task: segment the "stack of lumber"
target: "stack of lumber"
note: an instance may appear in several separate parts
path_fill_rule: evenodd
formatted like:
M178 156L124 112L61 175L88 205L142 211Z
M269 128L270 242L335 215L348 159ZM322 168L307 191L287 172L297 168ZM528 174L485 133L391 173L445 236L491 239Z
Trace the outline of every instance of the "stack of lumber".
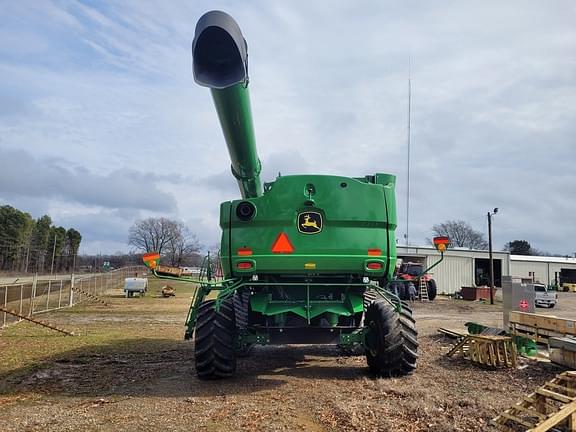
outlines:
M548 344L550 337L555 337L576 336L576 320L566 319L529 313L517 312L510 312L510 330L513 335L527 337L534 339L537 343Z

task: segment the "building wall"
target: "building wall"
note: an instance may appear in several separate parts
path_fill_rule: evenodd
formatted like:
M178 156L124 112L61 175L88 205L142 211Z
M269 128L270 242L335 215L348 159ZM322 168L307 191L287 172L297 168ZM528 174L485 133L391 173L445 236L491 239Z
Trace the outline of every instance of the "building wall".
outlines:
M475 278L475 258L489 259L488 251L481 251L458 249L448 249L443 262L430 271L437 283L439 293L451 294L459 290L464 286L474 286ZM576 269L576 258L541 257L513 256L506 252L493 252L493 258L501 261L502 276L516 276L528 278L533 271L535 280L544 283L552 283L556 272L560 273L561 269ZM404 256L413 257L418 261L425 262L429 267L440 258L440 254L432 247L415 247L397 246L397 254L400 257Z
M438 293L452 294L458 291L464 286L474 286L475 276L475 258L489 258L488 251L478 251L455 249L449 249L445 254L444 260L431 270L433 277L437 283ZM397 256L418 257L423 260L430 266L440 259L440 254L432 247L413 247L397 246ZM509 254L504 252L493 252L493 258L501 260L502 266L502 276L510 275L510 261Z
M543 262L517 261L511 261L511 275L514 276L526 278L531 277L530 273L533 272L535 273L535 280L541 282L545 283L549 283L548 278L548 271L549 263Z
M535 272L534 276L535 280L546 284L553 283L555 279L555 273L558 273L558 278L562 269L569 269L576 270L576 263L570 262L533 261L512 259L511 262L511 275L525 277L530 277L530 272Z
M474 278L474 263L472 257L446 256L443 262L431 270L431 272L437 284L438 293L452 294L460 290L462 286L473 286ZM428 264L431 265L438 259L435 257L428 257Z

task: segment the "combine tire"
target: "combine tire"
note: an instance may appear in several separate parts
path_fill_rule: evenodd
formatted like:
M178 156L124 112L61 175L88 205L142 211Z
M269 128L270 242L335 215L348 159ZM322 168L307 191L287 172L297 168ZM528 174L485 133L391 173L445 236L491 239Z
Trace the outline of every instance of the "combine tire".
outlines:
M390 377L410 374L416 367L418 343L415 321L409 308L402 308L402 313L398 313L387 303L383 301L376 301L371 303L366 313L365 324L368 328L366 339L366 357L370 372L378 376Z
M378 297L378 295L376 291L372 289L368 289L364 292L363 296L363 300L364 312L366 312L370 304L375 301Z
M436 298L437 292L437 287L436 283L433 279L429 279L427 282L428 300L432 301Z
M409 281L401 281L398 285L398 297L402 300L410 300L408 287Z
M236 367L236 355L235 351L236 335L236 328L234 308L234 303L232 299L223 301L219 312L215 312L215 300L207 300L202 303L199 308L195 331L195 365L197 374L200 379L215 379L231 377L235 373Z
M250 292L246 290L241 292L236 292L233 297L235 316L236 329L237 329L239 335L246 331L248 327L249 315ZM237 347L236 353L238 357L245 357L249 356L255 344L244 344Z

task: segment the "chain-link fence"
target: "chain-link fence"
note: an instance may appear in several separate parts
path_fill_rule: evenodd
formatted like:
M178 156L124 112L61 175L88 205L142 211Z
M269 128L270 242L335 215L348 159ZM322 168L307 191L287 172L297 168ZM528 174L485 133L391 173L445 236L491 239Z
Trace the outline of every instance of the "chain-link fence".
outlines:
M24 316L30 316L76 305L89 299L89 295L102 295L112 289L123 289L125 278L146 275L146 268L142 266L131 266L104 273L85 275L51 276L36 276L21 283L4 284L0 285L0 307L17 313ZM5 312L0 312L0 328L21 321L19 318Z

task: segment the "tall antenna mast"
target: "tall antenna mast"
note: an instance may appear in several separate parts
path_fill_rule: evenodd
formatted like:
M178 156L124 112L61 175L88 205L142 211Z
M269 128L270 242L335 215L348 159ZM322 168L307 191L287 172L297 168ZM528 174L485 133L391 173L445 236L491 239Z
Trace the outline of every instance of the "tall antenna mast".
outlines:
M409 56L408 81L408 102L407 125L407 185L406 208L406 231L405 238L407 247L409 244L409 225L410 203L410 162L411 140L411 60Z

